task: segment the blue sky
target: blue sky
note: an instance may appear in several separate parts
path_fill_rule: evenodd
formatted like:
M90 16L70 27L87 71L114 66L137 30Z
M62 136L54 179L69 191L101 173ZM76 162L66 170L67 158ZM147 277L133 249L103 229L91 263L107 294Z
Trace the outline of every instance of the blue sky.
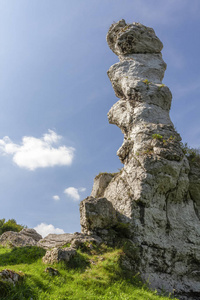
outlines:
M164 44L163 55L167 68L163 82L171 89L173 96L171 118L184 141L194 148L200 146L200 70L200 58L199 54L200 44L200 0L83 0L28 0L0 0L0 166L0 218L13 218L31 228L37 227L44 235L49 232L71 232L80 231L79 214L79 201L90 195L95 175L102 171L115 172L122 167L116 153L122 143L123 137L118 127L108 124L107 113L110 108L117 100L106 73L110 66L118 61L117 56L108 48L105 38L110 25L123 18L128 22L139 22L154 29L157 35Z

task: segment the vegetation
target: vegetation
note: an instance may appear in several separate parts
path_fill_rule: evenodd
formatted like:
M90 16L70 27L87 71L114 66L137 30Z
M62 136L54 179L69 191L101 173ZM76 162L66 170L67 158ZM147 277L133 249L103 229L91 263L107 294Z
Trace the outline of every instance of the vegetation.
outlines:
M164 87L165 87L165 84L160 84L158 88L159 90Z
M152 83L147 79L146 79L142 81L144 82L142 83L144 83L148 86Z
M187 143L183 144L184 143L181 143L181 147L183 152L186 156L190 162L192 162L200 164L200 149L198 148L199 149L189 147Z
M127 30L131 27L131 24L128 24L119 31L124 32Z
M153 148L152 146L144 150L142 154L145 155L152 155L154 153Z
M152 138L155 139L163 139L163 136L159 134L152 134Z
M35 247L30 247L9 249L0 247L0 269L11 269L18 272L21 271L25 274L24 279L20 284L14 286L0 282L0 289L1 299L18 300L37 300L54 300L75 299L79 300L84 299L92 300L96 299L101 300L105 299L138 300L142 299L147 300L165 300L170 298L162 296L158 296L156 291L150 291L147 286L142 283L138 275L133 275L123 270L120 263L124 255L123 248L113 249L103 245L99 247L85 244L72 261L68 265L64 264L56 264L52 267L59 271L59 276L52 276L44 271L48 265L44 265L41 258L44 254L45 250Z
M26 228L26 226L21 225L17 224L16 220L14 219L9 219L6 223L5 219L0 219L0 235L5 232L7 231L11 231L18 232L22 230L24 228Z
M152 138L155 139L162 141L164 145L168 145L167 144L176 140L176 137L175 137L171 135L169 138L165 139L164 139L162 135L158 134L152 134Z

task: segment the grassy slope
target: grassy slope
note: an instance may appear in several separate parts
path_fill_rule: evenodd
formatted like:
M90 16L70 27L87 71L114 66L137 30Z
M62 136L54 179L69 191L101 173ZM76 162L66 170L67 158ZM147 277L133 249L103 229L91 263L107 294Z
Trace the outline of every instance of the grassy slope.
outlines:
M99 249L95 248L91 250L83 249L85 251L78 251L78 255L74 259L69 265L57 264L53 266L60 272L59 276L51 276L43 271L48 266L43 264L41 258L44 254L45 250L34 247L16 248L12 249L0 247L0 271L6 268L17 271L21 271L25 273L25 277L24 282L15 287L6 289L0 282L0 299L18 300L23 299L27 300L42 299L54 300L75 299L79 300L84 299L92 299L96 300L107 299L117 300L119 299L124 300L133 299L138 300L142 299L147 300L167 300L167 297L158 296L156 292L151 291L139 280L138 276L134 276L122 270L120 266L120 258L124 255L121 249L113 249L103 246Z

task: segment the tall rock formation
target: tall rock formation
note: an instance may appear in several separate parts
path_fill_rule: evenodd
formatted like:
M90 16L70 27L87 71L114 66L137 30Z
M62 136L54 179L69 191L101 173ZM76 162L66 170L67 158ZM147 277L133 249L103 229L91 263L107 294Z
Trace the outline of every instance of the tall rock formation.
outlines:
M174 291L183 299L200 299L200 167L196 165L190 165L181 148L181 139L174 127L169 115L172 96L169 88L162 83L166 65L162 58L162 43L155 34L154 30L139 23L127 24L123 19L110 27L107 36L107 41L110 48L119 58L119 62L110 67L108 74L116 95L120 100L113 105L108 114L109 122L118 126L124 135L124 141L117 153L124 166L121 171L113 176L102 175L95 180L92 196L81 203L81 223L83 232L91 233L95 232L94 226L87 227L88 216L86 211L89 206L91 215L91 203L99 202L96 198L103 197L103 203L110 202L117 214L118 221L129 224L130 238L134 244L138 248L137 267L143 279L148 280L151 286L159 290L163 288L170 293ZM103 224L102 220L98 222L94 217L96 224Z

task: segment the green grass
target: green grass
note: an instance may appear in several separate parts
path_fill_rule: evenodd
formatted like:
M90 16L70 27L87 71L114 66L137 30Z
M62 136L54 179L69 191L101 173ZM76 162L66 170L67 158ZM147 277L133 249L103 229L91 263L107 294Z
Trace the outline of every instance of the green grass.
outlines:
M156 292L151 291L141 282L139 276L125 272L120 266L120 262L125 253L120 249L113 249L109 248L104 245L99 248L95 247L91 250L86 246L81 252L79 249L77 255L69 265L61 264L62 263L53 265L59 272L59 276L51 276L43 271L48 265L42 264L42 257L44 254L44 250L36 247L14 248L12 249L0 247L0 271L6 268L16 271L21 271L26 274L23 282L14 287L3 285L0 280L0 299L19 300L23 299L28 300L56 300L73 299L82 300L80 299L97 300L109 299L116 300L138 300L142 299L147 300L165 300L170 298L158 296Z

